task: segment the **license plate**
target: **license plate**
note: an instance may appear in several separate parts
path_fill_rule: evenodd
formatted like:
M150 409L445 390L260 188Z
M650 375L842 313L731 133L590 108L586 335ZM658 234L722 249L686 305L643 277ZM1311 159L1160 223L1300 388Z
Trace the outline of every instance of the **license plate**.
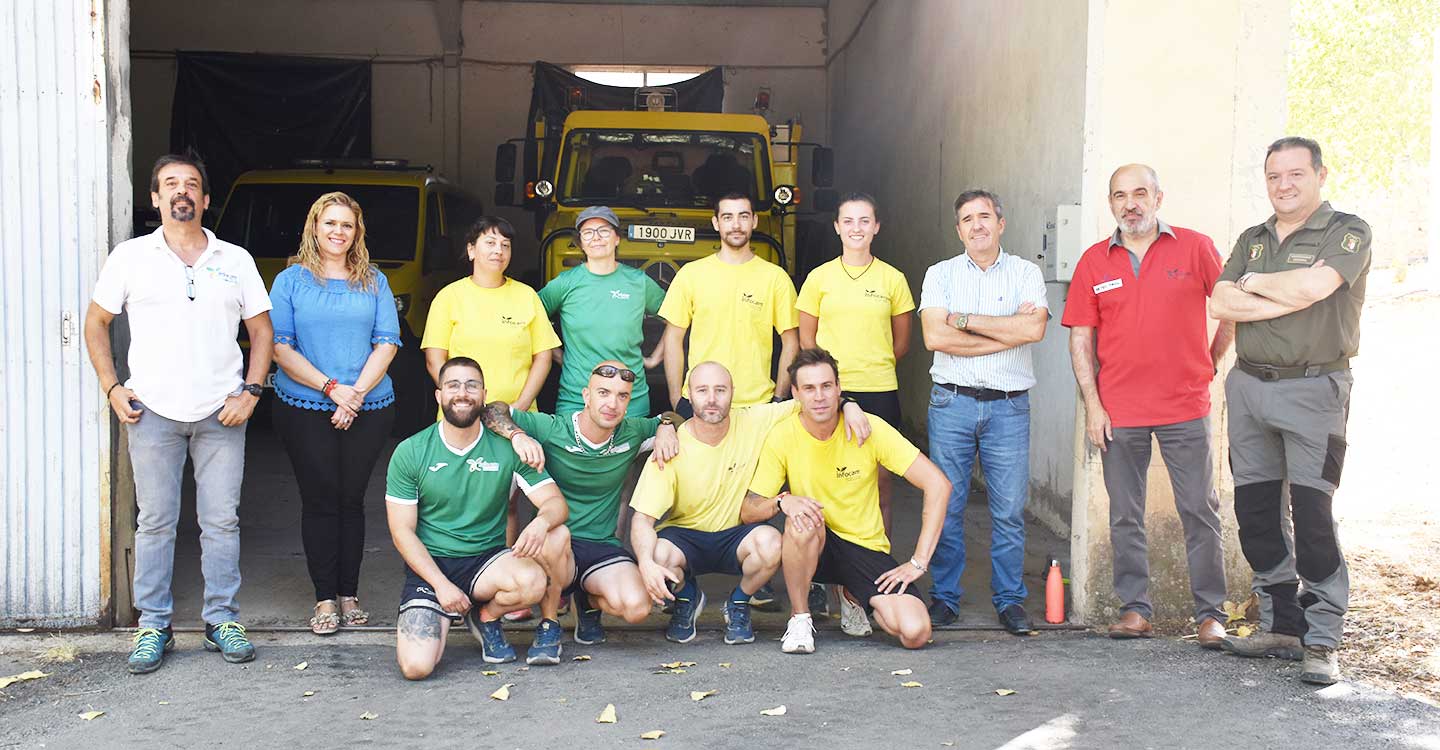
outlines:
M273 390L275 381L275 373L271 372L266 375L262 384L264 388Z
M632 240L656 242L672 242L695 243L695 227L689 227L644 225L631 225L628 229L628 237Z

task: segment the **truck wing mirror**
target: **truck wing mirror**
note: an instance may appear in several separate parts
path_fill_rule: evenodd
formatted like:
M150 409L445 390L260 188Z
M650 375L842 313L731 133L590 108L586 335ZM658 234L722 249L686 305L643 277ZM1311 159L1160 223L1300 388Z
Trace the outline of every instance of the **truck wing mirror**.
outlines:
M495 182L500 183L509 183L514 181L517 159L517 149L516 144L507 142L499 145L496 150L495 169Z

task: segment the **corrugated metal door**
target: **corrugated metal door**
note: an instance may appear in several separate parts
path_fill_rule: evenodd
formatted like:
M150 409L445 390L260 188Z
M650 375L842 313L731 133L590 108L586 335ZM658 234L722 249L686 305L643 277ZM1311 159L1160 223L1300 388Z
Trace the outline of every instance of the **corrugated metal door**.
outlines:
M101 523L108 520L109 488L101 473L108 472L110 449L109 417L83 346L81 330L89 296L111 240L111 137L106 66L106 5L104 0L5 0L0 6L0 136L0 289L4 289L0 322L0 534L0 627L97 624L108 599L108 543Z

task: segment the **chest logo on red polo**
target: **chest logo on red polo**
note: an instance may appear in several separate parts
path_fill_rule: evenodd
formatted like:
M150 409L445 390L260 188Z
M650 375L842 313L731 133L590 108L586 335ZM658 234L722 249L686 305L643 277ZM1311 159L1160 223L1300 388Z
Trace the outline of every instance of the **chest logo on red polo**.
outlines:
M1109 280L1093 286L1093 292L1099 294L1121 288L1123 284L1123 279L1118 279Z
M1194 274L1190 271L1178 268L1168 269L1166 271L1167 277L1172 280L1182 280L1190 278Z

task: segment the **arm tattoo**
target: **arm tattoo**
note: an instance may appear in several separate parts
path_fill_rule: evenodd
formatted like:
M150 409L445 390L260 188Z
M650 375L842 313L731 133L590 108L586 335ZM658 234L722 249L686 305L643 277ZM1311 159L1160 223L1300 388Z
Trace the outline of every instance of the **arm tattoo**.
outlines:
M425 607L413 607L400 613L397 626L399 636L412 640L439 640L441 636L441 614Z
M508 440L518 432L524 432L514 421L510 414L510 406L504 401L495 401L486 405L482 411L481 418L483 426L495 434Z

